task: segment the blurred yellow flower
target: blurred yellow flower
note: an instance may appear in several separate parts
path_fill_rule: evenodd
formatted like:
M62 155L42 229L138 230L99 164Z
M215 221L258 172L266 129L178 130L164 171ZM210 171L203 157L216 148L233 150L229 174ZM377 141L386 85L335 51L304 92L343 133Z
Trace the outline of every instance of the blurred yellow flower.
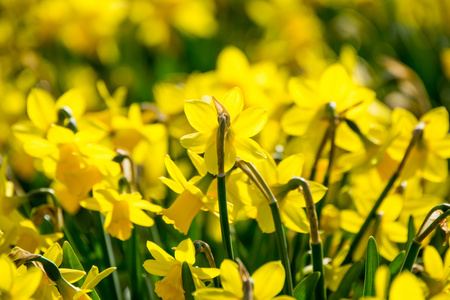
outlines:
M104 228L106 232L123 241L128 239L131 235L131 231L133 227L133 223L142 226L148 227L153 226L154 222L152 218L147 215L143 210L154 212L160 212L162 208L147 201L142 199L142 197L139 193L127 194L120 194L112 189L99 189L93 191L93 197L84 200L80 202L80 205L88 209L101 212L105 217Z
M260 132L264 125L267 119L267 110L261 107L252 107L243 111L244 102L241 90L238 88L233 88L226 93L221 102L229 114L230 120L230 124L225 142L225 172L231 169L236 161L236 157L239 157L245 161L252 162L265 158L266 155L258 144L250 138ZM212 101L209 102L201 100L187 100L185 103L185 112L189 122L194 129L198 130L198 132L184 136L180 139L182 146L196 153L205 153L204 157L207 169L212 174L217 174L218 170L216 137L218 127L217 112Z
M219 269L213 268L200 268L192 265L195 263L195 250L194 245L190 239L185 239L176 247L175 254L175 258L166 253L163 249L153 242L147 241L147 247L154 259L146 260L143 265L144 267L149 273L160 276L165 276L163 279L155 284L155 293L164 300L181 300L185 299L182 281L182 268L183 262L187 262L190 268L195 285L197 289L206 287L202 280L210 280L220 274Z

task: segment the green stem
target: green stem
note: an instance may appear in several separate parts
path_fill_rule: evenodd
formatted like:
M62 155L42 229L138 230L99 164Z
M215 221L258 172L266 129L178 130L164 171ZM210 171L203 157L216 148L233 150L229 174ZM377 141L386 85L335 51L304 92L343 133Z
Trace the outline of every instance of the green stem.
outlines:
M322 242L320 242L316 244L310 243L310 245L312 253L312 257L313 271L316 272L320 272L321 276L320 276L316 286L316 289L315 294L316 298L314 299L326 299L326 293L324 277L323 254L323 249Z
M100 219L102 226L101 230L100 230L103 234L106 249L110 267L116 266L115 256L114 251L111 240L111 237L102 229L104 224L104 219L103 215L99 213ZM114 286L115 291L118 300L122 300L123 299L123 295L121 289L120 281L117 272L113 272L112 275Z
M226 187L224 166L225 154L225 141L227 129L227 118L225 114L223 114L218 117L219 122L219 126L217 136L217 148L218 166L217 183L218 197L220 220L222 237L222 241L224 246L224 254L225 258L229 259L234 260L234 256L233 252L228 214Z
M270 206L275 227L275 231L278 249L279 250L280 258L285 269L286 276L285 289L285 294L293 296L293 284L288 252L287 243L283 227L282 226L281 218L279 210L278 203L275 197L265 181L255 167L250 163L245 162L238 158L237 163L238 167L250 178L261 191L268 201Z
M279 208L277 202L273 202L269 204L271 209L274 223L275 225L275 231L278 249L279 251L281 260L285 268L286 277L285 286L285 294L293 296L293 285L289 259L288 253L287 242L285 236L284 230L282 226L281 218Z
M356 235L350 246L349 250L346 257L343 262L343 264L351 263L353 253L357 247L360 240L365 233L371 221L376 215L376 213L381 204L400 175L409 156L413 148L419 140L421 138L425 124L421 122L414 128L413 135L402 159L396 171L392 176L371 210L362 226L360 230Z
M205 242L200 240L196 240L195 242L194 240L194 246L196 246L196 254L199 252L203 252L205 255L211 268L216 268L216 266L213 254L209 245ZM221 277L217 276L213 279L213 283L215 287L219 288L220 286L220 278Z
M402 265L400 269L400 273L404 270L408 270L410 273L417 257L422 244L422 243L417 241L414 239L411 244L408 250Z

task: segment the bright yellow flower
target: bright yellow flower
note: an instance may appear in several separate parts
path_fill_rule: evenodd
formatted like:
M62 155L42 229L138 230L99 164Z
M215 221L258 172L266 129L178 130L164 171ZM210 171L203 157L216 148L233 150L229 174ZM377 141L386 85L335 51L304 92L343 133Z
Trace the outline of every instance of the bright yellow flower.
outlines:
M448 177L448 166L447 159L450 158L450 134L448 134L449 128L449 115L447 111L444 107L439 107L429 111L418 120L409 112L405 110L401 110L396 114L403 115L403 130L399 129L399 135L392 145L387 151L393 158L398 159L402 157L411 137L414 126L420 122L424 122L425 126L422 137L412 151L403 171L403 177L408 178L414 175L418 176L433 182L442 182Z
M28 270L25 266L21 266L18 270L14 264L6 255L2 254L0 257L0 299L21 300L27 300L31 298L37 289L41 281L42 273L39 269L33 267Z
M70 129L52 124L47 134L47 139L39 138L32 139L24 144L25 151L32 156L42 160L42 166L46 174L50 177L54 177L58 180L55 184L55 192L58 199L65 210L72 214L76 213L79 209L79 201L84 198L94 185L101 182L104 177L113 177L119 174L120 170L119 165L111 160L116 155L113 151L91 142L92 137L90 133L86 131L80 131L74 134Z
M286 133L296 136L300 136L311 137L311 141L318 144L330 123L331 119L327 110L327 105L334 106L336 115L354 120L357 118L358 122L364 122L363 114L367 112L367 108L375 99L375 94L373 91L355 84L344 67L340 64L333 64L325 70L317 82L305 79L293 78L289 81L289 89L292 97L296 105L286 112L282 120L282 126ZM341 122L336 129L336 138L335 142L338 147L348 151L354 151L363 148L363 144L359 137L355 134L345 122Z
M258 300L263 300L278 299L280 300L295 299L288 296L275 297L283 289L285 278L285 273L284 268L280 261L270 262L265 264L255 271L251 277L253 280L253 299ZM220 269L220 276L223 289L215 288L207 288L199 289L195 292L193 294L196 300L223 299L236 299L234 300L244 299L243 283L240 274L238 264L230 260L226 259L222 262Z
M215 206L208 205L207 199L200 189L190 182L187 181L180 170L167 154L165 161L166 167L171 179L162 176L160 180L176 193L179 195L169 208L162 210L163 219L166 223L175 225L173 226L182 233L187 234L193 219L201 209L208 210L213 210Z
M219 275L220 271L215 268L200 268L192 265L195 263L195 250L194 245L190 239L185 239L177 247L175 251L175 258L166 253L163 249L153 242L147 241L147 247L154 259L146 260L143 265L144 267L149 273L160 276L165 276L163 279L155 284L155 293L164 300L183 300L185 299L182 281L182 268L183 262L187 262L190 268L195 285L197 289L206 287L202 281L203 280L210 280Z
M260 132L266 122L267 116L267 112L264 108L258 107L252 107L243 111L244 102L241 90L238 88L233 88L226 93L221 102L228 112L230 117L230 126L226 135L225 148L225 172L232 168L236 160L237 156L246 161L251 162L266 158L265 154L257 143L249 138ZM218 172L216 139L218 126L217 113L213 101L193 100L187 100L185 103L185 112L189 122L194 129L198 130L198 132L181 137L181 144L186 148L196 153L205 153L204 157L208 172L215 174Z
M90 210L99 211L105 215L105 219L104 228L106 232L123 241L128 239L131 235L131 231L133 227L133 223L142 226L148 227L153 226L154 222L143 210L154 212L160 212L162 208L142 199L142 197L139 193L127 194L120 194L112 189L99 189L94 191L93 198L89 198L80 202L80 205Z

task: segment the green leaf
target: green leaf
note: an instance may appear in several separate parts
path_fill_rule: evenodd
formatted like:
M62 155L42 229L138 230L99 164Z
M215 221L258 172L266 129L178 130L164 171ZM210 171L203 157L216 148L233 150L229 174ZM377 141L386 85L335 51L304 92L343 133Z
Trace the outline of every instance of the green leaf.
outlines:
M196 291L195 283L194 282L190 268L188 263L185 261L182 266L182 278L183 288L185 292L185 299L188 300L194 300L192 293Z
M410 216L408 224L408 237L406 245L406 249L408 249L410 246L415 236L415 231L414 224L413 220L414 221L412 216Z
M313 299L313 294L315 290L316 285L320 277L320 272L314 272L308 276L301 281L295 288L293 292L293 296L298 300L306 300Z
M389 268L390 274L392 279L397 273L398 273L401 267L406 253L405 251L401 251L394 260L390 263Z
M364 297L375 297L375 274L377 269L379 265L379 259L376 242L373 236L370 236L368 242L366 260L365 276L364 289L363 293Z
M330 298L330 300L337 300L343 298L347 298L348 295L353 285L355 284L364 268L364 264L363 261L356 261L350 268L345 275L340 284L337 290Z

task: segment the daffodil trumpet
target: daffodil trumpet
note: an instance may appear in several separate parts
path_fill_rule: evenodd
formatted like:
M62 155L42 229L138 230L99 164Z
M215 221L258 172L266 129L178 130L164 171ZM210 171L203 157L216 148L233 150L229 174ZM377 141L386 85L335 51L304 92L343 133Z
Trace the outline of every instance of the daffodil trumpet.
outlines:
M305 201L306 205L306 210L308 218L310 225L310 244L312 255L312 263L314 272L319 272L320 276L316 286L315 293L316 299L320 300L324 300L327 298L324 277L323 254L323 247L321 239L319 233L319 225L318 218L315 205L308 182L304 179L299 177L293 177L287 184L292 187L296 187L304 196Z
M58 114L58 119L56 124L70 129L71 130L75 133L79 132L78 131L78 128L76 120L74 116L71 108L67 106L62 106L58 111L57 116Z
M382 203L397 180L400 176L405 164L413 149L422 137L425 126L425 122L421 122L416 125L413 131L413 135L402 159L399 165L375 203L372 209L365 220L360 230L356 235L351 244L348 252L343 262L343 265L351 262L353 253L357 247L359 242L366 231L370 223L375 216L378 209Z
M278 248L281 260L285 270L286 275L285 290L286 295L293 295L293 285L288 252L287 243L284 231L282 225L280 213L277 200L270 189L253 164L244 161L238 158L237 161L237 165L255 184L261 191L266 198L269 203L275 227L275 231L277 243Z
M409 247L406 255L404 259L399 273L405 270L411 271L418 255L420 249L422 245L423 240L433 231L439 226L442 228L447 228L446 222L446 218L450 215L450 204L446 203L443 203L432 208L424 220L418 232L412 241ZM448 228L447 230L447 239L448 237Z
M234 257L231 239L230 227L228 217L228 213L225 178L225 141L228 130L229 122L229 118L228 113L224 107L218 101L213 98L218 115L218 119L219 125L217 133L217 154L218 166L217 183L218 197L220 220L222 237L222 241L225 249L225 258L234 260Z

